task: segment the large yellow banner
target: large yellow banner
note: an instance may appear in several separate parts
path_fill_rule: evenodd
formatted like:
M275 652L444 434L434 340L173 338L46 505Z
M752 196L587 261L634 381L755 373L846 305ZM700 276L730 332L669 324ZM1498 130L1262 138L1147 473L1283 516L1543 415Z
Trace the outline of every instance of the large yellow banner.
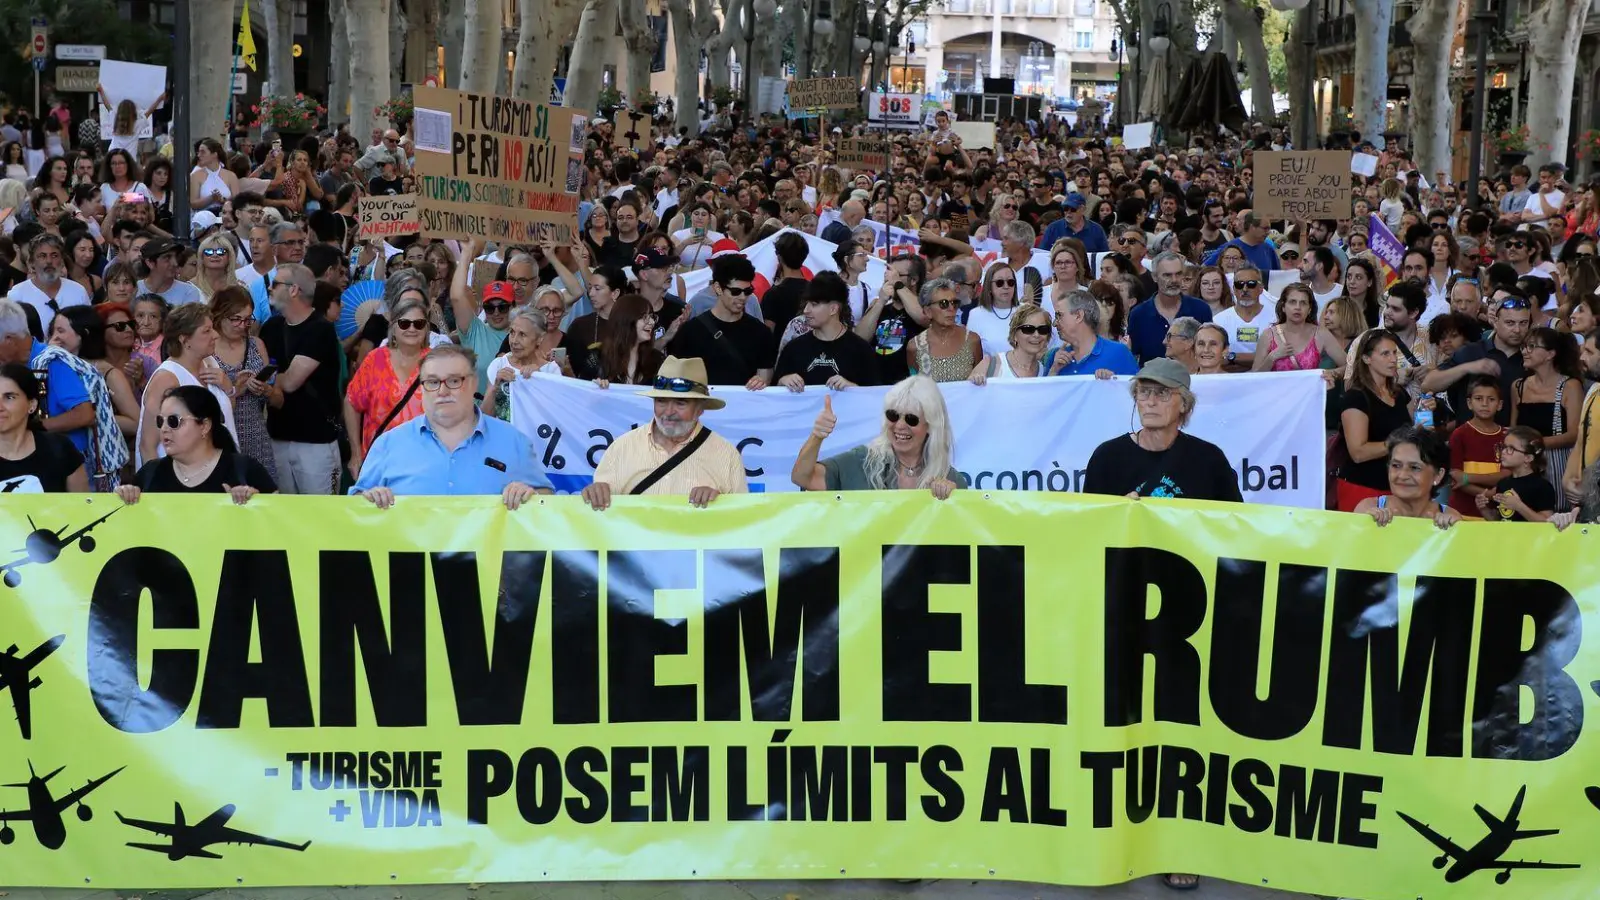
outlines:
M1583 732L1600 665L1583 632L1600 623L1600 555L1581 529L1469 523L1442 535L1429 524L1283 509L966 491L942 504L921 493L724 497L704 511L675 500L623 500L603 514L561 496L509 514L494 501L405 498L386 512L358 500L261 497L241 509L221 499L153 497L126 509L110 498L8 498L0 509L0 546L10 548L0 598L0 707L0 810L0 884L186 887L618 879L969 878L1099 885L1171 870L1350 898L1528 897L1593 900L1600 859L1600 746Z

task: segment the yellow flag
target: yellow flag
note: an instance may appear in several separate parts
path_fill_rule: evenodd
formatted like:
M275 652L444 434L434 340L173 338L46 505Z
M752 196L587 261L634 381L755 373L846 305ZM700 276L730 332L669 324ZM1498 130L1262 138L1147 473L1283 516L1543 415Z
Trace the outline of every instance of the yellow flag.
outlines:
M241 63L252 71L256 71L256 49L250 25L250 16L249 3L246 1L240 23L240 29L237 41L237 50Z

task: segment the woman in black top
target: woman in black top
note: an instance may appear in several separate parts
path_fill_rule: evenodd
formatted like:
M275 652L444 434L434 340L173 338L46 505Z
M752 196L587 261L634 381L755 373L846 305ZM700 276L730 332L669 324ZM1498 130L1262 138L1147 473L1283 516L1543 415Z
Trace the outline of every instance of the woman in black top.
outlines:
M227 429L221 406L208 388L188 385L174 388L163 399L155 421L166 456L148 463L139 470L132 484L124 484L117 489L118 496L127 504L137 504L143 491L163 493L229 493L236 504L243 505L256 493L277 491L275 482L262 466L251 457L238 453L233 437Z
M19 363L0 365L0 493L47 493L62 492L85 493L89 491L89 482L82 456L70 440L63 435L49 433L33 426L41 395L39 380L27 366Z
M1370 329L1357 339L1349 355L1340 412L1340 432L1335 452L1342 448L1347 459L1338 469L1337 506L1340 511L1351 512L1363 500L1380 496L1389 491L1387 439L1392 432L1412 425L1412 412L1407 395L1397 379L1401 353L1400 342L1385 329Z

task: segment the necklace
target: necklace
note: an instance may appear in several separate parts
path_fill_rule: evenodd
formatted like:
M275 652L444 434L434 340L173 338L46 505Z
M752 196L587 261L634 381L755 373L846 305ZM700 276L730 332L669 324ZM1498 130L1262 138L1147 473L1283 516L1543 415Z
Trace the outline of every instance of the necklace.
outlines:
M991 312L1001 321L1008 321L1016 311L1016 303L1011 306L1007 307L1005 316L999 315L999 307L992 307Z
M206 479L210 474L221 454L193 468L187 467L175 458L173 460L174 473L182 484L188 487L193 487Z
M897 468L903 477L912 478L919 477L924 469L925 464L920 464L913 467L900 464L897 459L896 464Z

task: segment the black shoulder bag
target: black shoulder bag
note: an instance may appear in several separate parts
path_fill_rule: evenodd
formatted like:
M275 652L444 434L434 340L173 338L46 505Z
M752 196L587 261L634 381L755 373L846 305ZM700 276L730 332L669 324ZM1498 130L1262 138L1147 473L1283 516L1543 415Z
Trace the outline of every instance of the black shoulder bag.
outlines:
M387 415L375 433L375 437L383 434L394 420L406 406L417 390L420 384L420 376L416 376L401 399Z
M629 491L629 495L641 495L678 467L698 450L711 436L710 430L702 426L699 432L682 448L639 482Z

